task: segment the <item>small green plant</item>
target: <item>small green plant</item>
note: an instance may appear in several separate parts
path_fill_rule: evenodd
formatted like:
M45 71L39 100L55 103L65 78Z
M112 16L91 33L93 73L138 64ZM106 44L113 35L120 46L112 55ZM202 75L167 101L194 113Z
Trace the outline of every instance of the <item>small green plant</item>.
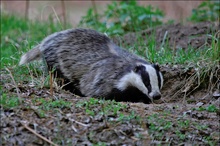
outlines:
M92 28L97 30L101 32L105 32L109 35L115 35L115 34L119 35L124 34L127 32L134 32L146 29L150 27L156 26L162 24L161 17L162 19L164 15L162 11L158 9L156 9L151 6L139 6L135 0L130 0L132 1L124 1L118 2L114 1L110 4L107 7L103 14L95 14L94 10L91 8L87 11L87 15L82 17L79 26L82 26Z
M11 108L15 107L19 105L19 98L14 96L10 96L7 94L3 93L0 98L0 105L6 108Z
M188 128L190 125L190 121L188 120L179 120L177 123L180 128Z
M118 117L117 121L129 121L133 119L134 119L139 122L141 121L141 117L134 111L132 109L132 111L129 115L125 115L122 113L119 114L119 119Z
M210 136L205 136L204 139L207 144L211 146L214 146L219 145L217 141L213 141L213 138Z
M199 124L195 126L197 127L196 128L199 130L204 130L208 128L208 126L207 125L203 125Z
M203 1L197 8L192 10L192 14L190 18L188 19L191 21L195 22L212 21L219 21L220 11L220 2L218 1L213 1L209 0L207 1Z
M34 98L33 103L41 104L40 105L40 109L47 110L48 110L56 108L70 108L72 104L71 102L68 102L62 99L55 100L51 99L39 98L35 99Z
M209 112L217 112L219 109L214 105L210 105L205 109Z
M193 108L193 110L202 111L215 112L217 112L219 110L216 106L211 104L212 105L206 106L208 107L203 107Z
M178 118L176 117L175 116L176 120L173 120L174 117L171 117L172 114L167 113L169 112L163 111L165 112L154 114L153 114L147 117L148 125L150 134L153 135L153 138L158 140L165 139L166 137L166 135L174 134L175 132L176 137L174 137L178 139L178 141L185 141L190 140L187 136L187 135L191 135L198 134L194 132L196 131L190 131L187 129L193 129L196 127L197 130L206 130L208 127L208 125L203 125L200 123L195 122L187 118L180 116Z
M90 106L97 105L99 104L99 100L94 98L90 98L88 101L78 102L76 105L76 107L80 108L85 106L86 108L90 108Z
M108 145L104 142L98 142L98 143L91 145L94 146L104 146Z
M186 135L181 132L178 130L174 133L180 138L178 139L184 140L186 136Z
M172 126L172 122L163 118L158 118L158 114L154 114L150 116L148 116L148 120L150 124L149 127L151 130L155 130L155 131L159 130L157 131L162 131L170 129ZM166 116L168 116L170 115L167 115L165 112Z
M125 104L122 104L113 100L104 100L100 99L90 98L88 101L78 102L76 105L77 108L85 107L86 109L86 113L92 116L95 116L97 114L103 114L101 115L111 114L115 115L119 114L119 111L127 107L126 106ZM97 109L98 106L101 106L101 108L98 108L98 112L97 110L95 111L93 110Z

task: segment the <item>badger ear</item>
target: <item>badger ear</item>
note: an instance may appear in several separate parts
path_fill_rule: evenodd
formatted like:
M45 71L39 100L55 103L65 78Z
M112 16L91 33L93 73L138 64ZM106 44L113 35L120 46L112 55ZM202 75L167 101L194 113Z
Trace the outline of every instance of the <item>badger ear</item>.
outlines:
M135 73L140 73L143 67L144 66L138 65L136 65L133 70Z
M153 64L153 67L158 71L160 71L160 68L158 64Z

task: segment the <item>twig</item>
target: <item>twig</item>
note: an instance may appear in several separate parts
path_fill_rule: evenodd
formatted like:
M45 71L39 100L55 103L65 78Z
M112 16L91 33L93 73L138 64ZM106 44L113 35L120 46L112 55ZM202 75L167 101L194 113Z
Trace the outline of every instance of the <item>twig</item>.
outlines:
M66 27L66 11L65 4L64 0L61 0L62 8L62 12L64 25L64 30Z
M13 82L16 89L17 94L19 101L20 104L22 100L21 99L18 87L11 72L7 67L5 69L8 71L11 78Z
M63 30L63 26L54 8L55 7L49 6L44 6L42 11L41 14L41 19L43 19L43 13L46 8L49 7L52 9L55 15L55 16L61 27Z
M74 122L85 127L86 127L90 126L88 124L84 124L75 120L72 122Z
M59 146L46 138L39 134L34 130L29 127L21 122L22 125L28 130L40 138L52 145L57 146Z
M25 18L27 21L29 14L29 0L26 0L26 5L25 14Z
M50 70L49 72L50 78L50 93L52 97L53 95L53 74Z
M73 124L71 127L77 134L78 131L74 126Z
M101 108L103 113L105 126L108 127L107 120L105 113L104 104L103 100L101 100Z
M34 85L34 80L33 73L30 69L28 64L27 66L28 70L30 74L32 80L31 84Z
M91 0L94 11L95 15L95 18L94 16L96 23L98 20L98 15L96 6L95 1L96 0ZM97 24L96 25L97 27Z
M160 49L161 48L164 46L165 42L168 32L166 31L163 38L161 45Z
M69 82L65 84L64 83L64 79L62 79L62 86L59 88L64 89L62 88L69 84L73 82Z
M69 118L69 120L78 124L85 127L91 126L90 125L79 122L71 118Z

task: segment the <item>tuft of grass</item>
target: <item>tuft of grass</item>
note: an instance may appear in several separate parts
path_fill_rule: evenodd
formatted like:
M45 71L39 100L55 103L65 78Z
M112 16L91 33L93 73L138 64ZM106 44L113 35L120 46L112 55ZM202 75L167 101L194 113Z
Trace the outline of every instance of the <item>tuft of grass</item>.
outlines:
M193 108L193 110L202 111L215 112L219 111L219 107L218 109L215 105L210 104L212 105L210 105L206 107L205 107L201 106L203 107Z
M57 108L63 109L64 108L70 108L72 105L72 103L64 100L62 99L53 100L53 99L37 98L36 100L35 98L32 102L35 104L39 105L40 109L45 110L49 110Z
M134 119L135 120L140 123L142 119L133 109L129 115L125 115L122 113L120 113L118 118L117 121L121 122L125 121L129 121Z
M19 98L14 96L10 96L7 94L3 93L0 98L0 105L5 108L12 108L17 106L20 105L19 100Z
M28 21L24 18L8 14L7 14L3 12L1 16L1 57L2 55L1 62L2 66L12 66L17 65L21 55L29 50L34 46L38 44L43 38L54 32L61 31L62 27L57 23L55 23L53 19L50 19L46 22L42 22L40 23L36 21Z
M55 32L60 31L64 28L58 23L49 16L48 21L44 21L40 23L36 20L36 21L27 20L24 18L2 12L1 17L1 61L1 70L4 70L4 66L10 69L13 75L16 82L19 83L29 83L35 86L39 86L41 88L44 86L49 84L49 77L48 77L44 67L42 67L46 65L43 63L35 62L21 66L17 66L21 56L28 51L38 44L47 36ZM4 80L2 80L2 83L7 82ZM70 25L67 26L70 28Z
M217 34L206 34L212 37L211 45L207 45L203 48L193 48L189 46L187 49L175 49L175 50L169 46L168 42L165 42L159 49L156 47L156 43L155 36L153 36L153 35L149 38L144 39L142 35L138 33L136 34L138 39L132 46L128 45L122 46L120 47L126 48L131 52L143 57L150 62L154 63L165 64L182 64L187 66L188 64L192 64L196 65L199 62L203 62L210 63L211 66L213 64L215 67L220 61L219 54L220 56L220 47L219 49L220 44L217 36L219 32L215 33ZM148 40L148 44L147 46L145 40Z

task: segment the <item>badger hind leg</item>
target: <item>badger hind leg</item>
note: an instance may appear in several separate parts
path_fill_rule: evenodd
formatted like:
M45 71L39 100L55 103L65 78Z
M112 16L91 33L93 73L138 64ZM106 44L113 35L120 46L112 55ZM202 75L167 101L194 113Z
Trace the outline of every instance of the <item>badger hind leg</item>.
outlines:
M76 82L72 82L68 79L64 78L62 78L62 83L58 83L61 85L62 85L63 88L61 88L72 93L78 96L84 97L82 96L84 96L79 89L76 84Z

